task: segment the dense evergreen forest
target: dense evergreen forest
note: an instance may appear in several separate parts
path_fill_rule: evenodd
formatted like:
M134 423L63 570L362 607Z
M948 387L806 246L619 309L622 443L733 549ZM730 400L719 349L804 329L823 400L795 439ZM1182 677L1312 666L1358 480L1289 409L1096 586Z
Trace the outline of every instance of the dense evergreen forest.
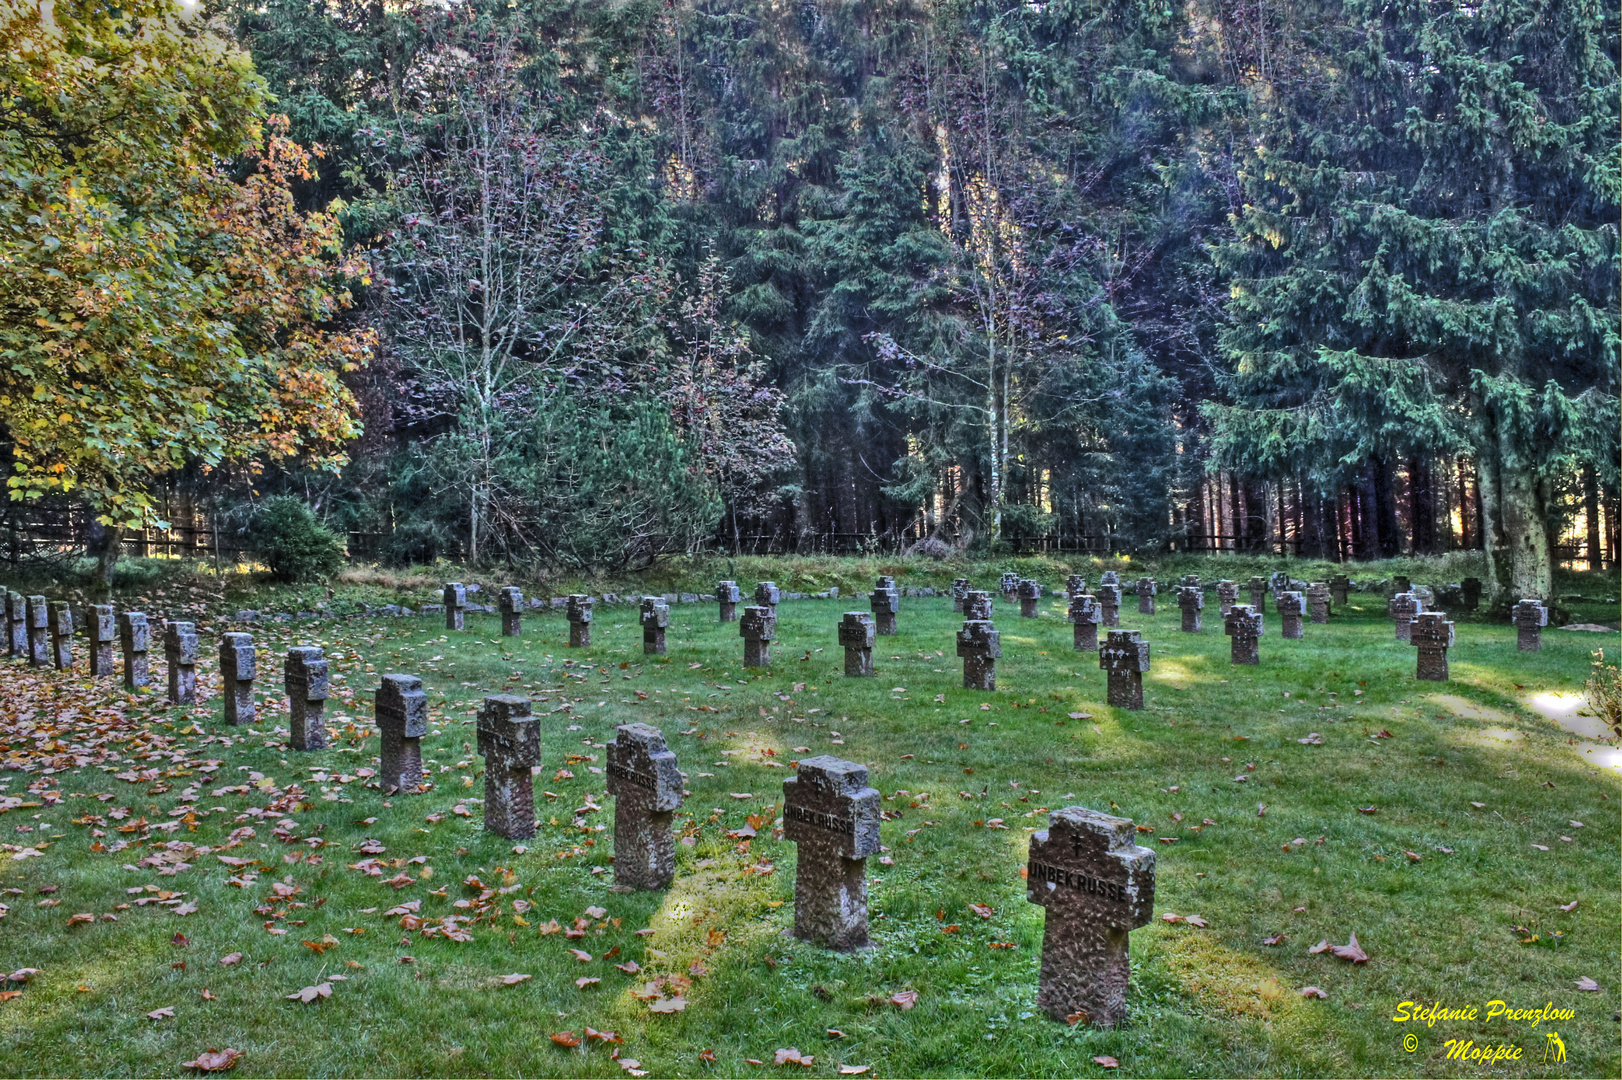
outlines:
M179 500L246 527L254 503L272 491L296 494L367 553L400 563L437 558L625 566L705 545L738 551L891 550L1269 550L1344 559L1484 548L1517 595L1549 595L1551 561L1618 558L1618 9L1596 0L1190 0L802 0L367 2L360 0L206 0L198 11L59 2L43 29L38 5L7 0L6 259L0 410L16 495L91 507L109 535L158 520ZM87 311L84 296L147 271L93 254L131 240L198 294L188 330L154 316L112 333L101 312L173 302L155 286ZM50 218L88 189L111 236L51 247ZM164 35L184 79L117 75ZM100 407L88 387L120 399L135 418L80 427L65 418ZM102 65L71 84L52 48ZM235 198L234 226L195 227ZM131 377L117 350L136 350L153 372Z

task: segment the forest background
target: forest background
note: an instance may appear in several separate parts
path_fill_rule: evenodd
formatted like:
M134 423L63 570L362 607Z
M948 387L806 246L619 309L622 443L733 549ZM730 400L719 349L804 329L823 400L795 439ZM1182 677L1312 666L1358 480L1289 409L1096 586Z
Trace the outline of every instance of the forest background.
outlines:
M274 522L309 513L349 537L349 552L400 564L438 559L625 570L678 551L1271 551L1338 560L1478 549L1512 595L1547 596L1560 558L1615 565L1618 554L1619 12L1594 0L1250 0L685 2L206 0L202 5L3 2L0 194L0 448L10 459L12 559L39 514L103 559L189 527L252 537L276 495Z

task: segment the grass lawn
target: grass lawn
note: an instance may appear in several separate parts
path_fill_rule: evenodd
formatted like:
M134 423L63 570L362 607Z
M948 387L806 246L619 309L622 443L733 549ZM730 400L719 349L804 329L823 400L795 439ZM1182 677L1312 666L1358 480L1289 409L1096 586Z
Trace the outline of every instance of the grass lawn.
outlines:
M0 661L0 889L0 973L38 968L0 1007L0 1076L165 1075L210 1047L244 1050L237 1075L626 1075L628 1058L652 1075L821 1076L864 1065L871 1076L1094 1076L1106 1054L1128 1075L1618 1075L1621 788L1614 750L1571 736L1528 706L1536 694L1578 692L1604 635L1547 629L1541 654L1518 653L1513 627L1460 621L1449 684L1416 683L1414 648L1394 640L1383 596L1363 593L1301 641L1283 641L1270 607L1259 668L1232 668L1212 592L1203 634L1182 634L1170 596L1147 618L1128 596L1121 621L1153 642L1142 712L1107 708L1096 656L1074 652L1059 596L1032 621L997 603L1003 651L995 694L962 690L950 599L903 599L899 636L878 639L876 679L845 679L834 627L851 600L784 602L770 672L745 671L736 624L718 625L711 603L673 608L668 659L645 660L634 607L599 606L590 649L569 650L561 613L529 614L523 639L500 639L495 614L469 614L467 632L445 633L434 616L252 625L260 653L260 723L232 730L220 722L215 639L228 624L203 614L205 705L172 711L162 704L160 649L148 695ZM1051 1022L1034 1007L1043 913L1024 899L1025 846L1049 809L1076 804L1133 817L1159 855L1155 922L1133 933L1128 1023L1100 1032ZM883 857L868 860L874 948L839 956L789 938L796 849L771 829L795 758L830 753L864 763L884 796ZM661 726L689 777L675 885L664 894L611 891L612 803L604 793L602 744L632 719ZM536 778L540 835L520 847L482 831L474 715L484 693L529 693L542 713L545 768ZM384 672L421 674L433 702L428 794L385 798L364 775L376 766L370 690ZM324 644L342 694L327 705L335 748L302 755L285 750L280 654L295 643ZM1448 1039L1524 1047L1520 1059L1481 1065L1446 1060ZM1392 1021L1402 1001L1478 1009L1478 1020ZM1554 1022L1484 1018L1493 1001L1575 1011ZM1309 947L1355 935L1370 959L1355 965ZM547 1036L589 1027L624 1039L563 1048ZM681 1012L655 1013L636 994L663 977L658 994L687 1002ZM774 1065L774 1051L792 1046L815 1063ZM761 824L753 841L728 837L753 815ZM336 977L328 997L287 999ZM1558 1031L1568 1060L1554 1064L1548 1030ZM889 1001L916 990L916 1008Z

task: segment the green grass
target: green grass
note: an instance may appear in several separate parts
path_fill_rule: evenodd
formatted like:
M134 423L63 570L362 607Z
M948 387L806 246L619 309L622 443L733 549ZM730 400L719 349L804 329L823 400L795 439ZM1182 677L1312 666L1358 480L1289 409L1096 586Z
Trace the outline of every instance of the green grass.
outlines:
M708 603L673 610L668 661L645 661L633 607L599 607L592 649L569 651L561 615L529 615L524 639L500 640L496 616L471 614L467 633L443 633L433 617L260 625L262 702L270 702L288 644L323 642L350 696L328 703L338 749L302 755L278 748L270 711L251 732L222 727L216 697L192 713L14 665L0 667L0 760L24 763L92 745L98 721L121 761L1 776L0 794L54 803L0 814L0 840L49 844L41 857L1 859L0 967L42 969L0 1012L0 1075L166 1075L207 1047L244 1049L240 1075L625 1075L603 1044L563 1050L547 1034L612 1029L651 1075L833 1075L840 1064L872 1065L872 1075L1100 1076L1094 1055L1113 1055L1130 1075L1618 1075L1619 773L1598 763L1607 748L1572 738L1526 706L1532 693L1580 691L1592 650L1614 636L1547 630L1542 654L1517 653L1512 627L1460 621L1449 685L1415 683L1413 648L1394 640L1381 597L1354 593L1350 610L1286 643L1270 610L1258 669L1232 669L1212 596L1204 634L1184 635L1165 596L1157 616L1122 615L1154 643L1142 712L1107 708L1096 657L1073 652L1058 597L1032 622L997 604L1003 647L996 694L963 691L949 599L904 599L898 637L879 639L875 680L844 679L833 629L850 600L784 603L771 672L745 672L736 625L718 625ZM1074 804L1118 812L1154 829L1159 861L1156 911L1204 916L1206 929L1157 921L1133 934L1128 1023L1108 1033L1052 1023L1034 1008L1043 913L1023 899L1024 847L1047 809ZM789 938L795 848L764 829L744 852L725 833L780 802L785 763L820 752L865 762L893 817L882 825L889 865L868 861L874 948L839 956ZM660 725L690 776L676 884L663 895L611 892L611 802L602 793L602 743L630 719ZM473 715L483 694L504 691L544 696L543 741L539 834L523 852L481 830ZM312 778L374 767L369 688L387 671L420 673L434 701L432 792L410 798ZM1561 1022L1391 1022L1401 1000L1484 1008L1489 999L1575 1009ZM436 921L479 895L469 877L501 889L466 943L422 936L381 913L409 899ZM173 839L217 848L244 825L257 834L174 875L125 868ZM630 993L657 974L684 974L700 961L683 1013L655 1015ZM1478 1068L1444 1060L1446 1038L1524 1045L1523 1060ZM207 815L170 833L114 830L139 819L162 824L190 784ZM198 911L181 917L155 904L116 910L146 885L185 892ZM1307 948L1355 932L1372 959L1355 966ZM540 932L550 919L569 926L593 904L608 910L579 941ZM348 868L366 837L386 846L380 878ZM261 860L255 881L236 888L218 854ZM283 996L337 973L333 996L305 1005ZM242 817L299 784L294 812ZM773 1051L790 1046L817 1057L813 1068L772 1065ZM1566 1064L1541 1064L1551 1025L1567 1046ZM129 848L95 853L93 828ZM920 996L910 1012L887 1003L908 988ZM161 774L131 784L114 776L132 767ZM277 880L301 891L267 906ZM286 817L297 821L292 844L273 835ZM224 624L205 618L207 655ZM589 794L605 808L572 822ZM384 882L402 871L420 879L398 890ZM300 942L338 940L320 956Z

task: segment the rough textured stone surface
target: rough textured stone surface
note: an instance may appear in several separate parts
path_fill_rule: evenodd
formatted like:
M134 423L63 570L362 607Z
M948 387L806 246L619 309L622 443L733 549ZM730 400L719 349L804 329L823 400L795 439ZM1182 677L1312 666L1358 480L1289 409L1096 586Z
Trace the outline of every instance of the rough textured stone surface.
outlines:
M667 653L666 632L669 624L670 612L669 605L659 596L642 596L640 608L640 622L643 633L643 646L645 655L663 655Z
M1135 822L1077 806L1051 812L1048 828L1031 835L1026 879L1028 900L1045 908L1044 938L1037 1002L1055 1020L1111 1028L1124 1018L1129 977L1129 931L1147 925L1152 918L1155 892L1155 852L1135 843Z
M465 625L465 610L467 602L467 594L465 585L461 583L447 583L443 590L443 604L446 628L452 630L463 630Z
M1304 638L1303 618L1305 602L1300 591L1286 590L1276 594L1276 604L1281 622L1281 636L1285 639L1300 639Z
M747 606L740 621L740 635L744 641L744 655L743 666L748 667L770 667L770 643L775 639L777 619L774 609L768 606Z
M168 694L169 701L176 705L188 705L196 703L196 665L198 661L198 637L194 623L171 621L165 627L163 639L167 672Z
M118 623L121 649L123 657L124 685L126 689L133 690L150 685L150 630L146 614L137 612L120 613Z
M591 597L584 594L571 594L567 597L566 610L566 618L570 626L569 647L584 648L591 646L591 625L594 605Z
M1246 588L1249 598L1249 604L1256 612L1261 613L1265 612L1265 602L1268 592L1266 579L1260 575L1250 576L1246 583Z
M257 674L256 651L251 635L241 632L228 632L222 635L219 652L225 723L233 725L245 725L255 723L256 709L253 693L253 682Z
M1100 666L1107 674L1107 703L1114 707L1138 710L1143 707L1142 675L1150 669L1150 643L1143 640L1140 631L1111 629L1099 650Z
M1000 635L990 620L966 620L957 637L957 655L963 659L963 686L970 689L996 690L995 663L1000 656Z
M1519 651L1536 652L1541 650L1541 629L1548 624L1547 607L1540 601L1534 598L1523 598L1513 608L1512 619L1518 630L1518 647Z
M1101 624L1106 628L1119 627L1119 611L1121 603L1121 589L1119 584L1101 583L1096 594L1098 599L1101 611Z
M27 654L31 667L44 668L50 665L48 601L42 594L26 597Z
M1072 600L1077 596L1087 592L1086 579L1080 575L1072 574L1067 576L1066 585L1066 594L1067 600Z
M992 598L990 593L985 591L970 590L965 598L964 609L964 615L967 620L988 621L992 619Z
M1234 604L1224 618L1224 632L1231 637L1231 663L1235 665L1259 665L1258 642L1263 633L1263 614L1249 605Z
M1412 624L1411 643L1418 649L1416 678L1429 681L1447 681L1449 677L1448 659L1447 655L1448 649L1454 642L1454 623L1447 620L1444 614L1439 612L1422 612Z
M1012 572L1006 572L1000 575L999 584L999 591L1004 602L1012 602L1016 594L1019 578L1017 574Z
M7 655L11 657L26 657L28 652L27 616L26 612L27 602L24 595L14 590L7 590L5 598L6 602L7 640Z
M1102 612L1095 596L1083 592L1072 599L1068 611L1068 616L1073 625L1074 650L1079 651L1096 652L1098 648L1098 631L1102 616Z
M1334 603L1344 606L1348 604L1348 594L1350 582L1347 576L1343 574L1337 574L1330 578L1329 585L1332 599Z
M615 738L607 743L608 791L616 798L614 844L614 883L636 889L656 890L670 886L675 870L675 845L673 833L673 813L681 808L684 792L676 755L668 748L660 729L644 724L636 723L617 726Z
M114 609L111 605L93 605L87 624L89 651L90 673L93 678L112 677L116 672L115 657L116 621Z
M520 588L509 586L498 591L498 608L500 613L502 626L502 636L517 637L522 635L522 614L524 606L524 598Z
M962 613L964 609L964 601L972 586L970 579L964 578L955 578L950 589L953 600L953 613Z
M839 950L859 949L869 943L865 859L879 851L880 793L869 785L866 767L827 755L799 761L798 775L784 780L784 837L798 845L793 936Z
M895 586L893 578L879 577L877 586L869 595L870 607L874 621L876 633L881 636L892 636L897 633L896 618L899 608L899 593Z
M1111 586L1118 587L1121 585L1117 571L1109 570L1102 573L1100 581L1100 586Z
M753 596L755 605L769 607L775 617L777 605L783 600L783 592L773 581L763 581L757 583Z
M719 622L725 623L737 621L737 605L742 602L742 594L735 581L720 581L716 588L716 595L719 607Z
M1230 580L1224 579L1217 582L1216 591L1219 607L1219 615L1225 618L1238 599L1238 584Z
M419 677L402 674L385 674L375 695L375 718L381 737L380 787L385 795L418 793L424 781L420 739L427 734L427 697Z
M284 661L284 687L289 703L290 744L293 750L303 751L325 749L329 743L324 718L324 708L330 692L329 662L325 659L322 648L315 646L298 646L289 649Z
M1396 640L1409 642L1413 620L1424 610L1419 598L1409 591L1403 591L1393 596L1388 602L1388 612L1393 620Z
M1197 633L1201 631L1204 600L1203 589L1198 585L1180 584L1177 588L1177 600L1181 615L1181 623L1180 628L1182 632Z
M1155 615L1155 599L1157 595L1157 584L1153 578L1138 578L1136 585L1136 591L1138 602L1138 613L1146 615Z
M1462 599L1467 610L1477 610L1483 588L1483 584L1480 579L1473 577L1465 577L1460 583Z
M1289 575L1281 570L1269 575L1269 589L1276 601L1279 594L1290 588L1290 582Z
M71 608L66 602L54 601L49 604L48 617L50 630L52 663L57 670L70 670L73 665L73 621Z
M1317 582L1309 584L1306 594L1311 623L1319 624L1328 624L1331 613L1331 594L1327 583Z
M1040 613L1039 609L1042 592L1040 583L1031 579L1022 579L1019 583L1017 589L1020 602L1020 616L1024 618L1038 618Z
M1193 574L1185 574L1180 577L1177 584L1181 587L1203 588L1202 581L1199 575Z
M531 700L523 696L499 694L486 696L477 722L477 750L485 760L484 830L509 839L529 839L536 831L532 768L542 763L539 723L533 714Z
M873 618L868 612L845 612L838 628L838 640L845 653L845 674L850 677L872 676L874 672L872 653L876 631Z

